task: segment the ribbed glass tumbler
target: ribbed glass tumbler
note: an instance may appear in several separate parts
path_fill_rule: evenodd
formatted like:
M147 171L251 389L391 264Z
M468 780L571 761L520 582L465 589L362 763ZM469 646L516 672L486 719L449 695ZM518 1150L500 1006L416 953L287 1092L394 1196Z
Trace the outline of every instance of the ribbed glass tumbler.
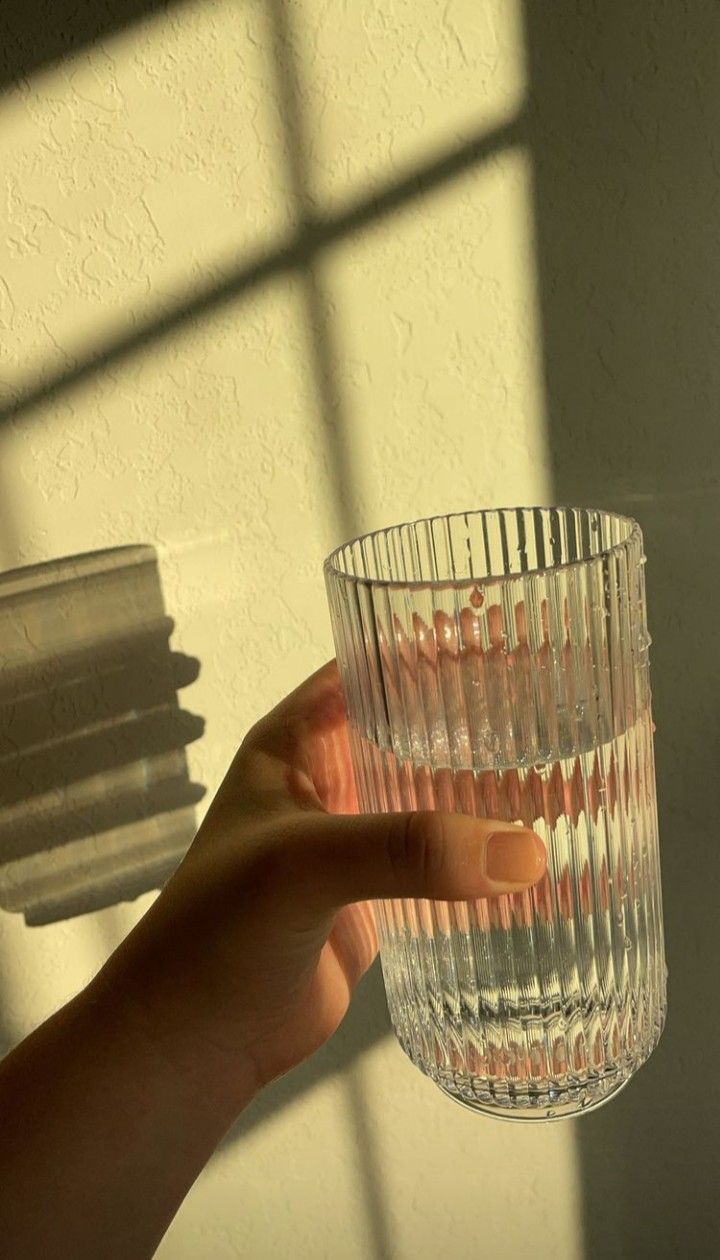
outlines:
M325 560L325 573L334 639L347 709L358 798L362 811L445 810L524 824L539 832L548 850L548 874L528 892L469 902L399 900L375 902L383 972L392 1021L400 1043L413 1062L451 1096L479 1112L517 1119L548 1119L582 1113L612 1097L654 1050L664 1025L666 994L642 536L636 522L604 511L565 507L466 512L397 525L346 543Z

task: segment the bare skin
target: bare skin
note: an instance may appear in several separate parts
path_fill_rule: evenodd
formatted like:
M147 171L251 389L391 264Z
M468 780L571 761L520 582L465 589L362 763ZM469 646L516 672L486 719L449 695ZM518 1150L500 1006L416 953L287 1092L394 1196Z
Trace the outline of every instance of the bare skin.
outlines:
M428 897L443 900L470 900L523 890L545 874L545 850L534 832L511 824L436 812L359 815L337 665L331 660L255 725L244 740L189 852L155 902L88 987L31 1035L0 1064L0 1232L5 1253L17 1259L52 1256L54 1260L151 1257L184 1197L237 1116L266 1084L306 1059L333 1034L347 1011L353 991L378 952L371 901L383 897Z

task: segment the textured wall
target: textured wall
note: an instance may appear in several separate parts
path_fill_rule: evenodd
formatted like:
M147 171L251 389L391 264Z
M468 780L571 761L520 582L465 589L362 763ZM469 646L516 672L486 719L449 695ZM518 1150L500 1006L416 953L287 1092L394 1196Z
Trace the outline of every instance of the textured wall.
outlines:
M347 533L441 510L547 499L550 492L544 432L528 162L515 122L526 88L519 14L503 0L375 3L200 0L167 7L40 71L0 97L6 188L2 217L2 383L12 413L0 426L0 561L8 566L131 541L155 545L176 648L200 659L202 669L183 702L206 719L206 735L188 750L193 778L213 790L249 722L332 653L321 575L322 556ZM374 975L336 1044L254 1106L190 1194L160 1252L166 1258L272 1256L431 1260L438 1255L571 1256L580 1254L571 1128L516 1129L462 1114L412 1068L391 1039ZM147 899L50 927L28 929L17 916L0 916L0 990L4 1039L9 1044L82 984L148 903Z

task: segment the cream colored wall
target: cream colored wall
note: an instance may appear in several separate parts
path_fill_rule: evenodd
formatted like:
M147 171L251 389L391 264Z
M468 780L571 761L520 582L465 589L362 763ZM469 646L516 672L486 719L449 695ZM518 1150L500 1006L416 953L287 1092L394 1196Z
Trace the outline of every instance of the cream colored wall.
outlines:
M240 737L251 721L333 652L320 569L324 554L348 532L473 504L542 501L550 494L543 422L527 158L520 147L483 144L522 107L525 77L518 12L502 0L376 3L198 0L131 27L1 97L2 161L9 191L2 215L3 380L12 401L240 274L258 258L284 249L308 214L331 218L337 236L308 266L275 270L264 281L205 308L163 338L153 338L19 413L0 429L0 561L7 566L138 540L157 546L167 609L176 621L174 646L201 659L200 677L183 695L183 705L207 718L206 736L188 750L192 776L214 790ZM350 1067L313 1085L221 1149L185 1203L160 1250L166 1260L245 1256L346 1260L580 1256L578 1203L571 1127L513 1127L465 1115L421 1077L387 1035ZM18 917L0 914L0 961L6 1042L17 1038L83 984L152 898L46 928L27 929ZM433 188L402 199L403 180L424 165ZM374 219L351 220L372 193L379 198ZM392 207L382 196L389 184L399 193Z

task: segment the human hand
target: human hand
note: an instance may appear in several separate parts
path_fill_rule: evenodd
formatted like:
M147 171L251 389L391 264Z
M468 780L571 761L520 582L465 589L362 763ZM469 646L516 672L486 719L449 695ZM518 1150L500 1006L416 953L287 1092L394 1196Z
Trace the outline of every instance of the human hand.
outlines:
M187 855L152 907L102 971L100 980L126 992L135 1016L166 1055L198 1088L209 1070L246 1101L253 1093L309 1056L331 1036L346 1013L354 989L378 952L371 900L378 898L478 899L519 891L542 879L546 865L545 848L533 831L507 823L437 812L359 815L345 712L336 662L332 659L249 730Z

